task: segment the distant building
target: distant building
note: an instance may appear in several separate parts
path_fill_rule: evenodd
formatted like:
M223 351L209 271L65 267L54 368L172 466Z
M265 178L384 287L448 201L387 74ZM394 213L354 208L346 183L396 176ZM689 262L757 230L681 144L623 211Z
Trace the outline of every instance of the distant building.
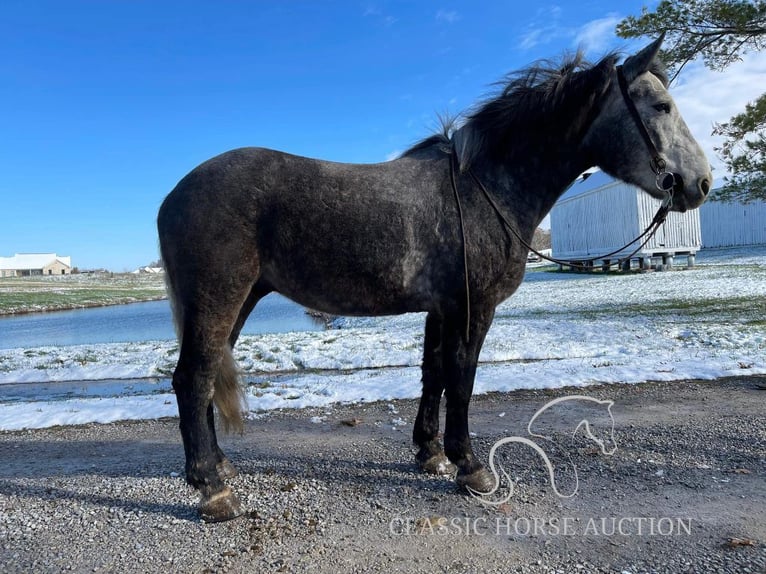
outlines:
M162 274L165 270L161 267L154 267L146 266L138 269L132 272L134 274Z
M54 253L35 253L33 254L16 254L12 257L0 257L0 277L18 277L33 276L66 275L70 274L72 269L70 256L58 256Z
M700 209L700 216L702 232L702 248L709 248L766 244L766 201L758 200L746 203L737 201L731 202L707 201Z

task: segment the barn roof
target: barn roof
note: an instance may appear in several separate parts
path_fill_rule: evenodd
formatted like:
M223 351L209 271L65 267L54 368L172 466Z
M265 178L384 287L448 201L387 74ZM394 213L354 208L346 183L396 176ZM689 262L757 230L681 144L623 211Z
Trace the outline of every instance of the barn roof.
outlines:
M71 256L58 256L54 253L26 253L24 254L16 254L12 257L0 257L0 269L20 270L21 269L40 269L53 263L57 260L71 268Z
M587 171L576 179L575 181L565 192L559 199L559 201L571 198L587 192L592 191L619 181L596 168Z

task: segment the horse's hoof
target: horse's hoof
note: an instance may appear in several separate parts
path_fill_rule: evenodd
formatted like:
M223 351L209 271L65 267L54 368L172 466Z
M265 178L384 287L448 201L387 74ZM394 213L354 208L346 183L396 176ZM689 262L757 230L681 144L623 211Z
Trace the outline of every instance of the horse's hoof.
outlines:
M428 474L443 475L454 475L458 468L452 463L449 460L443 452L432 456L425 461L419 461L420 470Z
M228 459L224 459L216 465L216 469L217 473L222 480L233 478L237 476L238 472L232 463Z
M200 516L204 522L220 522L230 520L238 517L244 514L244 510L239 500L229 487L224 487L224 489L207 497L203 496L199 508Z
M492 492L497 482L491 473L482 467L470 474L458 474L456 481L460 487L478 494L484 494Z

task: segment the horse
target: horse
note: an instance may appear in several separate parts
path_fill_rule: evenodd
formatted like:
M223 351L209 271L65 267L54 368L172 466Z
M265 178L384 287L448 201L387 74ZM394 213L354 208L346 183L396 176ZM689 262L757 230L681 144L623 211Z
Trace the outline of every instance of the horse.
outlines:
M498 304L510 296L522 282L528 250L518 238L528 241L558 198L579 175L594 165L662 200L672 198L671 209L681 211L698 207L710 192L711 167L668 94L668 81L657 58L661 37L619 65L619 56L613 53L590 65L579 52L556 65L541 62L509 77L500 93L483 101L463 117L462 125L424 139L393 161L375 164L345 164L306 158L264 148L237 148L204 162L182 178L161 204L157 221L161 254L181 350L171 381L178 404L187 482L200 491L199 513L204 521L224 521L244 514L244 507L225 481L237 472L216 441L216 415L225 429L243 429L244 397L232 351L245 320L262 297L275 291L305 307L336 315L373 316L426 312L422 372L422 394L413 431L417 462L424 471L453 472L459 485L482 493L491 489L493 479L473 451L468 428L468 413L479 353ZM447 399L443 444L438 439L441 395Z
M490 506L500 506L508 502L515 493L515 484L503 467L498 467L508 485L508 492L502 499L496 500L491 498L501 486L501 477L496 468L495 460L498 449L509 444L522 444L532 449L540 458L547 470L551 488L559 498L573 498L579 489L579 479L576 467L567 453L565 453L573 472L574 488L570 493L565 494L560 491L555 478L554 465L546 451L541 444L549 444L559 448L563 445L559 445L550 437L533 431L533 426L540 417L552 411L553 407L562 404L566 405L574 403L579 407L603 408L605 415L601 413L601 419L608 419L609 425L594 425L593 421L600 422L600 419L582 418L575 427L572 437L582 430L586 437L596 444L603 455L611 456L616 452L617 446L614 437L614 418L611 410L615 403L610 400L602 400L582 395L570 395L551 400L538 410L532 417L527 426L527 432L531 438L520 436L505 437L494 443L489 452L489 465L494 483L491 489L485 492L476 491L470 487L466 487L469 493L483 504Z

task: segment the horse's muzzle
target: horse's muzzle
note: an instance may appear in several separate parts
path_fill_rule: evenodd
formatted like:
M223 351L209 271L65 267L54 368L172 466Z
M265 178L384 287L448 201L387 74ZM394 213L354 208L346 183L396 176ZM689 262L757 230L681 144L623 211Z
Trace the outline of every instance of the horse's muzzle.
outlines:
M698 179L695 186L687 188L680 174L674 173L670 174L673 179L672 203L671 210L681 212L697 208L706 200L710 192L712 185L712 176L706 176Z

